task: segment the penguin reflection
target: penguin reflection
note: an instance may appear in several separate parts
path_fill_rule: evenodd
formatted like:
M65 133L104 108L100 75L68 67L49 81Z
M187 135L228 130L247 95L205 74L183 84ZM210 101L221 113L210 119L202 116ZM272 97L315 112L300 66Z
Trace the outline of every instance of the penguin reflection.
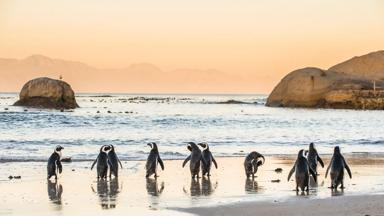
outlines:
M344 195L344 189L343 188L339 190L337 188L332 190L330 191L332 191L331 194L333 196L340 196Z
M201 189L199 179L192 178L191 180L190 191L191 196L200 196L201 194Z
M161 185L160 189L158 186L157 178L146 178L146 189L148 194L154 196L160 196L164 189L164 182L163 182L159 185Z
M61 200L62 192L63 194L63 189L62 185L57 182L57 180L56 180L53 182L50 180L47 181L47 186L48 196L51 202L55 204L60 205L62 204Z
M259 188L258 189L258 185L257 181L254 180L254 178L246 178L245 187L245 191L249 193L257 193Z
M217 181L213 186L209 177L208 178L204 176L203 175L201 185L202 191L202 195L206 196L210 196L215 190L217 187Z
M111 209L116 207L117 200L117 196L120 191L119 187L118 178L114 178L109 181L109 182L105 179L98 179L97 184L97 192L95 191L93 187L92 188L93 192L97 193L99 197L100 201L100 206L101 204L102 209Z
M191 179L190 191L190 195L193 196L202 196L200 195L208 196L212 194L215 190L217 187L217 181L213 186L210 179L211 178L202 177L201 179L202 181L200 185L199 179ZM186 194L188 192L184 189L183 189Z

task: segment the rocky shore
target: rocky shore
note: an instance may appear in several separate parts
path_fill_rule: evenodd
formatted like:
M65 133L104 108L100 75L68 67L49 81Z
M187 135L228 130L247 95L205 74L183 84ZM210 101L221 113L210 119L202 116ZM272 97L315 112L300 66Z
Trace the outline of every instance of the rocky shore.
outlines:
M362 56L353 58L347 61L334 66L327 70L323 70L318 68L309 67L293 71L284 77L274 89L267 99L266 106L277 107L297 107L320 108L366 109L384 109L384 51L379 51Z

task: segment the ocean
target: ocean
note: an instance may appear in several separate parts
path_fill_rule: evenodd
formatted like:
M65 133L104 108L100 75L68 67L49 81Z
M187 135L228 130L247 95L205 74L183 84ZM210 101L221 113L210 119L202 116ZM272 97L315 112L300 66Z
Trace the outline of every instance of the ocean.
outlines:
M320 154L332 154L334 146L339 145L343 153L384 153L384 111L284 108L273 108L264 106L268 95L257 94L253 95L169 95L129 94L77 94L76 99L81 108L64 112L50 110L16 107L11 105L19 99L17 93L1 93L0 98L0 161L46 161L56 145L64 146L63 155L79 161L95 160L101 145L113 144L121 160L145 160L150 149L146 144L150 142L157 142L162 159L184 159L189 153L186 147L186 142L207 142L216 157L223 156L228 157L243 156L252 151L257 151L265 155L288 154L296 154L301 148L307 148L310 142L314 142Z

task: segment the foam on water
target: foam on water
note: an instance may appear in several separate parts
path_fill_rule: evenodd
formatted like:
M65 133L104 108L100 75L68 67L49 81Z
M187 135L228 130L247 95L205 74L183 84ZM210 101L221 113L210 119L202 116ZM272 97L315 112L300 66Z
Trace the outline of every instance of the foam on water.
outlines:
M322 109L293 109L264 107L267 95L139 95L117 94L81 94L76 97L81 108L68 112L34 109L10 106L17 100L17 94L0 94L0 161L15 160L46 160L56 144L65 146L64 155L71 156L76 160L91 160L96 157L100 145L109 144L115 145L120 157L125 160L144 160L149 152L148 142L158 142L163 159L179 159L187 156L186 141L208 142L216 156L243 156L248 152L254 150L267 154L295 154L301 148L306 148L309 142L315 142L319 152L331 154L334 145L340 145L343 152L384 152L383 111L332 110Z

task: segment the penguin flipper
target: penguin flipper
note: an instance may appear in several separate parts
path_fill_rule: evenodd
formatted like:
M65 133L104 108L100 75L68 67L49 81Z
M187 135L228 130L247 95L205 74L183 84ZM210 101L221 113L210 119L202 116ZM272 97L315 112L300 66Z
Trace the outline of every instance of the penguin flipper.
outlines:
M164 165L162 159L161 160L160 156L158 156L158 161L162 170L164 170Z
M96 159L91 166L91 170L92 170L97 161L97 159Z
M320 164L322 167L323 168L324 168L324 164L322 160L318 154L316 152L317 156L317 159Z
M350 178L352 178L352 174L350 169L344 158L343 159L343 163L344 161L345 168L347 171Z
M184 161L182 167L184 167L187 162L191 159L191 155L189 155Z
M121 162L119 158L118 161L120 165L121 169L123 169L122 163Z
M217 170L218 167L217 163L212 154L211 152L211 157L212 161L216 168Z
M289 181L293 173L295 172L296 162L295 162L294 166L292 168L289 173L288 177L288 181Z
M57 160L57 164L56 162L58 169L58 170L61 175L62 171L62 165L60 160Z
M325 174L325 178L327 178L327 177L330 167L333 162L333 156L328 166Z
M317 175L315 171L309 166L308 161L307 163L309 170L310 173L313 177L315 182L317 182Z

